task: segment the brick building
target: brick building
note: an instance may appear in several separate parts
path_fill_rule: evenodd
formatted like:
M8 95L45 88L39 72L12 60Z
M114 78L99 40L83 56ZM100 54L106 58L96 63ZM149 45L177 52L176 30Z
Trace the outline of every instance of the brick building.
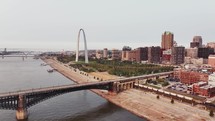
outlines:
M174 77L178 77L180 79L181 83L187 84L191 85L190 84L196 83L201 81L206 82L208 82L208 76L209 76L208 74L195 71L183 70L178 70L176 71L175 69L174 76Z
M120 51L116 49L112 49L112 54L111 52L112 60L117 60L121 59L121 52Z
M122 49L122 55L121 60L124 61L128 61L129 59L129 53L131 50L132 49L128 46L124 46Z
M124 61L128 61L129 59L129 52L131 51L122 51L122 55L121 60Z
M185 53L186 57L197 58L198 56L198 48L187 48Z
M136 61L139 62L148 60L148 47L139 47L141 48L137 48L136 51Z
M171 49L173 46L174 38L174 34L170 32L166 31L162 34L162 37L161 48L167 50L167 49Z
M215 68L215 55L210 55L208 58L208 65L209 65Z
M198 57L201 58L208 59L208 58L210 54L214 54L214 52L213 48L198 48Z
M172 47L171 50L171 63L173 64L177 64L175 65L179 64L183 64L184 63L185 53L185 47L177 46L179 47Z
M136 56L137 52L136 50L132 50L128 52L128 61L137 61L136 58L137 60Z
M157 47L151 46L153 47L149 47L148 50L148 62L151 63L160 63L160 51L161 49L158 45Z
M208 85L207 82L200 82L193 84L193 89L192 90L193 94L196 94L209 97L215 96L215 86L212 85Z
M170 62L171 56L171 49L167 49L169 50L164 50L163 49L162 54L161 58L162 56L162 62L165 63Z
M133 61L137 62L146 61L148 60L148 48L146 47L139 47L139 48L132 50L123 50L122 53L122 60Z

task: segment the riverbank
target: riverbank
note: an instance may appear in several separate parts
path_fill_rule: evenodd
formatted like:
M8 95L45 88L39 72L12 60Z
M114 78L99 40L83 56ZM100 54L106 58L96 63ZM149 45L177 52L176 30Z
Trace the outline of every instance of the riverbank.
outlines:
M209 117L209 112L205 110L199 108L195 106L193 106L179 102L175 101L174 105L170 103L170 99L160 96L160 99L157 99L155 94L154 94L150 92L145 92L141 90L134 89L130 89L120 93L116 95L108 93L107 91L93 90L92 91L108 100L109 101L135 114L143 118L154 121L161 121L159 120L166 121L182 121L180 120L187 121L212 121L215 119L211 117ZM68 78L75 81L77 83L82 83L92 81L98 81L93 78L89 76L86 76L82 74L77 70L72 69L60 63L55 60L49 59L47 59L43 60L51 66L51 67L56 69L62 74Z

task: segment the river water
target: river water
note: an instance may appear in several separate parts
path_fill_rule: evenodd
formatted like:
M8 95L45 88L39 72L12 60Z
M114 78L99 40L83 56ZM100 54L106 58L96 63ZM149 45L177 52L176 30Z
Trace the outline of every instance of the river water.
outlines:
M142 121L144 120L135 115L111 103L99 96L90 91L85 90L81 91L73 92L66 94L62 95L49 99L34 106L29 108L28 111L29 114L28 121ZM51 67L47 66L40 66L41 63L45 63L41 60L36 60L32 58L28 57L23 62L23 58L19 57L7 57L0 60L0 93L20 90L54 86L75 83L70 80L57 72L49 73L46 71ZM0 110L0 121L16 121L15 115L15 111L11 110Z

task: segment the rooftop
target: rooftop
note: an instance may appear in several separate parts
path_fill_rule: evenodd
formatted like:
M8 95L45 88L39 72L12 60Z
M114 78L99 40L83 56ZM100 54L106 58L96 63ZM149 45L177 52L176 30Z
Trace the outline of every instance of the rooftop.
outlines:
M201 82L196 83L194 84L200 86L206 84L208 83L206 82L201 81Z
M213 85L209 84L211 85L206 85L199 88L206 89L215 88L215 85Z
M209 58L215 58L215 55L209 55L208 59Z
M168 35L169 34L173 34L173 33L169 31L165 31L164 34Z
M211 74L209 75L211 76L215 76L215 72Z

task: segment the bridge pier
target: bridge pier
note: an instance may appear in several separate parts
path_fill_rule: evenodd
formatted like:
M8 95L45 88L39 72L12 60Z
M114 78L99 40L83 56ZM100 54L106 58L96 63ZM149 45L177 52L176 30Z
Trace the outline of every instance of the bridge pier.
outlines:
M130 82L126 83L127 89L130 89L130 83L128 83Z
M25 95L19 95L18 102L18 107L16 112L16 116L17 120L23 120L28 118L28 114L26 104L26 99Z
M17 120L24 120L28 118L28 114L27 109L21 109L16 111L16 116Z
M139 81L134 81L130 82L121 82L123 83L119 82L114 82L112 86L113 86L111 91L117 94L117 93L121 92L125 90L134 88L135 83L139 83Z
M109 86L111 86L109 90L108 89L109 93L109 94L113 95L117 94L118 90L117 92L117 85L118 87L117 82L114 82L110 84L112 85Z

